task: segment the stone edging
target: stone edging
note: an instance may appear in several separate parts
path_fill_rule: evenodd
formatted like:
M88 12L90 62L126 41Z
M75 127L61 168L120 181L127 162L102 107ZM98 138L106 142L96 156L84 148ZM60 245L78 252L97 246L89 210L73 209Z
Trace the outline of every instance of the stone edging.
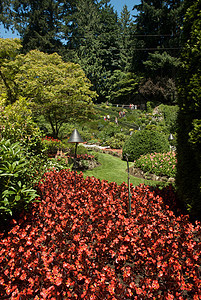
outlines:
M131 167L130 170L130 174L134 176L135 177L143 178L147 180L159 181L164 182L174 183L175 181L175 179L171 177L165 176L158 176L154 174L149 173L145 173L139 168Z

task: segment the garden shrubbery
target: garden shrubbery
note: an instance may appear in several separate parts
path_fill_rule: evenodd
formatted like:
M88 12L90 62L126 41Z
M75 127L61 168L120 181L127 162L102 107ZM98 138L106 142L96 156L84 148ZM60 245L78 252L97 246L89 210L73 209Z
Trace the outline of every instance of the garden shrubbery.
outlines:
M137 159L142 155L145 155L149 153L155 152L159 152L163 153L168 151L170 147L167 137L164 134L157 131L147 130L143 130L141 131L137 131L133 133L131 137L127 140L126 141L123 147L123 150L122 154L125 159L126 154L127 154L130 161L133 161Z
M175 178L176 174L176 161L177 163L176 157L176 153L171 151L172 152L164 153L153 153L145 155L140 156L135 162L134 160L134 167L140 168L143 172L151 173L156 175L159 176L166 176Z
M27 208L29 203L34 200L36 196L36 191L32 187L32 179L29 172L30 168L30 163L27 158L25 149L20 146L19 142L13 143L9 140L2 139L0 142L0 188L1 192L0 197L0 213L1 219L5 217L14 213L18 213L25 208Z
M174 190L170 187L158 192L153 190L146 186L131 187L131 216L127 215L128 187L124 182L120 187L115 183L111 183L88 177L84 180L82 174L77 175L76 182L76 191L74 185L75 178L73 171L47 172L37 187L41 202L32 204L32 209L29 214L22 215L18 223L13 219L14 226L6 238L2 235L0 243L0 298L19 299L91 299L95 300L102 299L114 300L131 299L189 299L198 300L201 296L200 264L201 250L200 238L201 228L198 222L194 225L190 223L187 216L183 215L177 217L167 204L168 200L172 207L176 200Z
M121 133L117 133L115 134L114 135L114 136L108 139L107 144L109 146L111 147L109 148L116 149L121 149L123 146L125 142L128 137L129 136L124 135L126 134Z

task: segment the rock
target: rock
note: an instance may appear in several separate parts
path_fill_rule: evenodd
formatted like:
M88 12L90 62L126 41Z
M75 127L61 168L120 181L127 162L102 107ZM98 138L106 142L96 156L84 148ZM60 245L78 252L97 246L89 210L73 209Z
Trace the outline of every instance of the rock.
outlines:
M145 173L139 168L131 167L130 170L130 174L134 176L134 177L143 178L147 180L159 181L163 182L174 183L175 181L175 179L173 178L169 178L166 176L158 176L154 174L146 173Z
M173 183L175 182L175 178L170 177L168 180L168 182Z

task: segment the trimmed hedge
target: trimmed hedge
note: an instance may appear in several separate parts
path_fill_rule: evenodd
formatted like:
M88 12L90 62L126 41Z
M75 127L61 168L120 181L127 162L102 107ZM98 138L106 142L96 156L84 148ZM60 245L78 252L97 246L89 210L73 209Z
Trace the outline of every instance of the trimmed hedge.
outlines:
M136 131L124 144L122 153L124 160L127 153L128 155L129 161L133 161L137 159L142 155L147 155L145 154L156 152L161 153L166 152L168 151L170 146L167 137L162 133L157 131L149 130L145 130L141 131Z

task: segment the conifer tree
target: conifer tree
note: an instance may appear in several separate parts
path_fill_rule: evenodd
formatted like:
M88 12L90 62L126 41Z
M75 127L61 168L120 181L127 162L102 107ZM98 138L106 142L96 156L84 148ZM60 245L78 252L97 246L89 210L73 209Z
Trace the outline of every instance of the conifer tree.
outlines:
M183 67L181 70L179 78L179 100L178 129L178 143L177 150L178 154L177 171L177 176L176 181L178 194L184 205L188 210L192 217L197 218L201 218L201 137L201 46L200 42L201 38L201 0L186 0L185 3L186 12L184 26L184 32L183 37L185 41L185 46L182 52L182 58Z
M36 49L48 53L61 52L62 47L61 38L61 34L60 29L62 25L62 20L61 18L63 5L60 4L60 1L48 0L42 0L44 1L36 0L12 0L12 6L11 12L12 22L14 27L19 33L22 39L23 51L25 53L31 50Z

